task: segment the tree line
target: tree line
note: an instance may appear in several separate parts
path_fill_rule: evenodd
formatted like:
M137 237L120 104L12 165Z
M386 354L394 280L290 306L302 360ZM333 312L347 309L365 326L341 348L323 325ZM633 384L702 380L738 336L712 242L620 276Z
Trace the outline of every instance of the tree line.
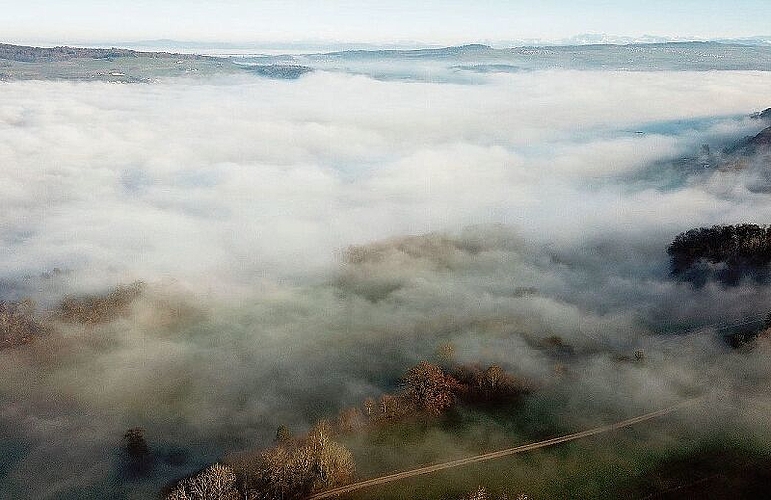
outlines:
M314 493L352 482L355 476L355 465L352 453L334 438L351 433L362 432L416 418L431 419L439 417L458 403L474 405L510 402L530 391L529 384L515 377L496 364L486 368L470 365L456 365L447 369L425 360L407 370L401 379L400 390L392 394L383 394L377 399L367 398L358 406L344 409L334 418L317 423L305 434L295 438L287 427L279 426L274 445L266 449L243 452L226 458L223 464L216 464L189 478L182 480L166 496L164 500L299 500Z

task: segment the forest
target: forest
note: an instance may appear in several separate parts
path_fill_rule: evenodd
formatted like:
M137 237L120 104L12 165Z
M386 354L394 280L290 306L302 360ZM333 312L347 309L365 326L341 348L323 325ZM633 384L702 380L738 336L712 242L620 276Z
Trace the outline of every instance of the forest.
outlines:
M697 285L704 285L708 280L713 279L728 285L736 285L744 278L760 282L768 282L771 259L771 227L752 224L740 224L736 225L716 225L711 227L695 228L679 234L666 249L671 258L671 269L674 276L690 281Z

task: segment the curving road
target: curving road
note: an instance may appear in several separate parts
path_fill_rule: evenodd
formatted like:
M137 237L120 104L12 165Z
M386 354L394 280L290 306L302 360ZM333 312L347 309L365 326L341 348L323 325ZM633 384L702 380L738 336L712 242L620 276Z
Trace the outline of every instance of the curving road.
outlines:
M315 494L309 497L308 500L319 500L333 497L366 488L439 471L500 458L524 452L547 447L562 443L616 430L634 425L638 423L664 416L681 408L695 403L702 398L693 398L669 407L617 422L570 434L502 450L437 464L400 472L339 487Z

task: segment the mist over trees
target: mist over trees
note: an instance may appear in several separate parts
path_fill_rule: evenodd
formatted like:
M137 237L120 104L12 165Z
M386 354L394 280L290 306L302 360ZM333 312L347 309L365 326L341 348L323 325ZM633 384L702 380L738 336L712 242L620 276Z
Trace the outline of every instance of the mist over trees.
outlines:
M765 283L769 278L769 263L771 263L771 227L752 224L739 224L696 228L679 234L669 246L667 252L671 258L671 270L673 275L693 283L698 286L704 285L708 280L715 280L728 285L736 285L744 278Z
M237 477L231 468L221 464L213 464L200 473L180 481L169 494L165 496L165 500L242 500L243 498L236 486Z
M224 459L225 466L215 464L202 472L180 481L164 500L207 500L216 498L200 492L224 491L222 499L279 500L299 500L311 494L351 482L355 478L356 466L351 451L335 439L347 435L364 434L416 419L433 425L457 403L470 405L508 403L530 391L525 382L516 378L497 365L484 369L470 365L452 365L444 368L427 361L423 361L407 370L401 380L401 391L394 394L382 394L377 401L372 398L365 399L359 407L350 407L340 410L336 419L319 421L306 433L294 438L289 428L283 425L278 427L274 445L263 450L250 450L236 453ZM132 454L143 457L146 447L140 429L129 429L124 437L124 449L132 449Z
M596 416L623 416L680 400L684 388L718 391L716 421L730 420L754 437L769 427L767 412L731 411L767 405L768 365L762 349L729 352L708 334L695 339L656 336L662 324L683 329L745 316L767 306L771 292L763 286L693 288L667 278L665 247L677 231L724 220L771 220L771 208L763 191L742 190L749 170L718 168L663 190L628 182L628 177L654 162L690 153L707 141L714 157L723 143L758 132L759 122L745 117L767 95L771 74L599 71L484 73L452 69L443 77L475 84L418 83L427 68L408 60L398 72L413 80L374 80L361 73L316 71L290 83L248 75L135 85L53 82L4 83L0 99L1 245L0 301L32 297L38 305L34 312L19 303L5 305L0 385L0 439L4 446L0 498L152 498L163 486L218 461L225 467L207 476L218 491L246 481L230 455L250 448L260 484L290 484L309 473L297 464L283 477L271 463L326 460L302 449L305 432L321 418L329 419L334 441L356 452L357 433L394 433L405 427L430 427L443 445L455 438L442 425L502 401L502 415L535 384L523 405L537 399L543 411L526 419L562 414L565 427L582 428ZM404 371L452 341L455 361L421 367L405 386ZM121 441L126 428L146 428L146 454L140 440ZM132 457L152 464L139 478L125 474ZM149 283L140 293L110 287L138 279ZM615 361L644 348L645 362ZM58 267L68 273L40 280L41 272ZM451 490L454 497L477 486L476 482ZM186 482L179 495L193 495L193 484ZM457 443L455 453L470 451L471 443ZM471 422L470 435L488 424Z
M437 366L424 361L408 371L404 379L405 393L406 398L412 401L421 409L432 415L439 415L454 403L460 385L454 377L447 375Z
M23 300L18 302L10 301L0 301L0 349L13 347L28 343L33 341L41 335L45 333L46 328L36 319L34 302L30 300Z
M355 472L355 465L350 451L344 446L332 439L334 432L331 426L323 421L316 425L304 436L295 439L279 432L279 440L276 445L261 452L241 454L233 459L233 467L241 478L241 488L245 498L257 500L299 500L312 493L344 484L352 480ZM174 500L172 496L166 500Z
M65 297L59 304L56 312L59 319L66 322L88 324L105 323L127 314L129 308L133 301L140 296L144 288L144 284L140 281L127 285L121 285L104 293Z

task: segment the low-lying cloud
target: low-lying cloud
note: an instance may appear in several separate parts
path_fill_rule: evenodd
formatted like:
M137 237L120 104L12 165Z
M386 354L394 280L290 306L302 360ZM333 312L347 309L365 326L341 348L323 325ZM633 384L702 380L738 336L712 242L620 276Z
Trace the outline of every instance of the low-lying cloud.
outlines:
M488 222L513 224L531 235L579 225L564 214L600 214L599 226L619 210L638 214L639 205L667 207L678 202L677 195L662 195L652 204L644 192L639 202L620 192L620 185L601 182L656 160L684 153L717 128L711 123L668 133L634 134L642 125L721 116L719 140L748 133L753 125L740 117L761 107L768 78L764 73L708 73L540 72L491 77L487 84L474 86L379 82L362 77L320 73L290 83L250 79L132 86L33 82L3 85L1 159L5 167L3 185L4 275L57 267L78 269L113 268L147 279L168 273L175 277L243 272L285 274L329 265L334 251L347 245L399 234L414 234Z
M162 484L237 448L268 443L279 423L299 429L346 406L391 389L402 370L452 341L463 361L498 364L545 385L561 361L542 341L558 335L573 351L572 377L561 394L567 409L607 407L615 411L675 401L687 392L747 390L747 397L764 403L769 397L744 379L769 380L762 348L744 355L728 350L717 332L663 337L661 331L681 331L763 313L771 296L768 288L747 282L729 289L713 283L699 289L669 279L666 245L681 230L714 223L770 220L771 205L764 192L745 188L763 169L728 171L672 178L671 161L696 153L703 142L718 149L762 127L746 115L764 107L771 75L759 72L669 73L549 71L485 75L480 85L374 81L365 77L317 72L292 82L237 77L140 85L28 82L0 85L0 280L3 299L32 295L45 311L66 294L96 291L141 278L149 287L127 317L91 328L61 324L57 334L23 348L1 351L0 418L8 431L0 435L14 452L1 463L0 493L39 498L73 498L81 489L131 498L146 498ZM151 443L171 457L179 447L189 458L159 463L149 480L138 485L123 479L115 446L126 427L145 426ZM647 353L644 367L616 362L642 348ZM747 425L768 424L766 415L751 413Z

